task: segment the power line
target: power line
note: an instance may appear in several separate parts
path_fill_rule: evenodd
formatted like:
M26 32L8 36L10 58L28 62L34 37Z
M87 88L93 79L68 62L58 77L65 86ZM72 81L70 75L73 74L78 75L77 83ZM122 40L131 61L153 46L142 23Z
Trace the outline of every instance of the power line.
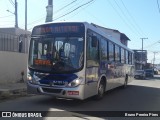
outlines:
M82 10L78 10L80 11L76 12L71 16L70 17L72 18L77 15L79 15L78 12L79 14ZM84 6L83 11L88 7L96 1L94 1L90 4L88 4L85 8ZM65 18L65 20L68 19L70 18ZM91 14L89 15L93 17ZM87 13L87 11L84 12ZM95 16L94 15L94 17L95 17Z
M4 18L10 17L14 15L7 15L9 16L4 16L0 17L1 19Z
M12 4L13 7L15 7L15 3L11 0L8 1Z
M113 5L110 0L107 0L108 3L109 1L109 3L112 7L122 20L122 22L126 24L127 27L128 25L128 27L132 32L136 34L134 30L133 30L131 26L130 28L130 25L126 22L126 18L125 20L118 11Z
M96 0L91 0L79 6L65 14L62 15L52 20L54 21L63 17L70 14L71 13L86 5L90 6L88 4L92 3ZM26 25L30 25L38 22L45 18L45 16L43 17L28 24ZM70 5L77 1L78 0L75 0L70 3L64 6ZM65 8L63 7L58 10L56 12L61 10ZM33 29L31 28L29 29L27 30L29 30Z
M125 18L127 21L128 22L129 22L131 27L134 28L134 29L139 36L141 36L141 33L140 35L139 31L135 26L130 20L123 10L120 6L116 0L114 0L114 1L120 10L122 14Z
M74 4L67 9L65 10L65 14L66 13L72 10L77 7L82 3L84 2L81 2L86 0L82 0L76 4ZM64 14L64 12L60 15L58 16L60 16ZM65 8L64 7L64 9L65 9Z
M54 14L55 14L69 6L77 1L78 0L75 0L70 3L64 6L58 10L57 11L56 10Z
M159 0L157 0L157 4L159 12L160 14L160 11Z
M45 17L46 16L42 17L32 22L31 22L28 24L26 25L30 25L38 22L44 19Z
M70 3L64 6L58 10L53 13L54 14L55 14L69 6L77 1L78 0L75 0ZM31 25L38 22L43 21L41 20L45 19L45 14L44 16L32 22L31 22L28 24L26 25ZM32 29L32 28L31 27L31 29Z
M58 20L58 19L63 17L71 13L84 6L94 1L95 0L91 0L81 5L69 12L65 14L60 16L60 17L54 19L53 21Z
M154 45L158 43L160 43L160 40L159 40L154 43L144 47L144 48L148 48L153 46Z
M132 14L131 14L123 1L124 0L120 0L126 11L134 23L137 27L138 29L136 30L140 30L140 32L144 34L144 33L141 28L137 23Z

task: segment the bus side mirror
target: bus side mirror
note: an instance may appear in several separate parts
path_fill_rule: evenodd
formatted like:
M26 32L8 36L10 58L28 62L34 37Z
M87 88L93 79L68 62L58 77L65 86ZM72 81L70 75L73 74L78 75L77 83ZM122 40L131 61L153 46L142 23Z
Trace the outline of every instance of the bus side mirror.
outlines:
M92 47L97 47L98 43L98 40L96 36L92 36L92 42L91 43Z

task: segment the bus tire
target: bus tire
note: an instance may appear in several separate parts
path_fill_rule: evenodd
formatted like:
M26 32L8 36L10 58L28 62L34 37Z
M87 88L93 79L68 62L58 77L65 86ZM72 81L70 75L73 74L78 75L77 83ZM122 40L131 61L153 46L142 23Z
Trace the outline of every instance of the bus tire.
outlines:
M98 92L96 96L95 95L96 100L99 100L103 98L105 92L105 88L106 84L105 86L106 82L104 79L102 79L99 84L98 88Z
M128 84L128 75L126 75L124 83L123 88L126 88Z

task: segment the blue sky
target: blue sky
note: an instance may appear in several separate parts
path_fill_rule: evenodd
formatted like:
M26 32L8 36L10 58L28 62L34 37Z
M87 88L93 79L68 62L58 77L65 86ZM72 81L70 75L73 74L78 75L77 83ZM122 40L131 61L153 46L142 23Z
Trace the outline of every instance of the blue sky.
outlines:
M144 40L144 49L148 50L148 62L153 62L153 56L154 56L153 52L159 52L156 55L156 63L160 63L160 44L158 41L160 41L160 14L157 3L157 0L94 0L89 4L78 9L70 14L60 18L59 17L69 12L83 4L91 0L53 0L54 7L53 18L59 21L86 21L90 23L94 23L103 26L107 28L116 29L125 34L129 37L131 41L129 43L129 48L134 49L142 49L142 41L143 40L139 39L144 37L149 39ZM28 0L28 24L27 28L31 31L34 25L40 24L45 22L46 14L46 7L48 3L48 0ZM15 0L0 0L0 28L7 27L14 27L15 23L14 16L13 14L6 11L7 10L14 12L14 7L10 2ZM24 28L25 19L24 10L25 4L25 0L17 0L18 4L18 22L20 28ZM64 8L63 7L65 6L72 2L74 3Z

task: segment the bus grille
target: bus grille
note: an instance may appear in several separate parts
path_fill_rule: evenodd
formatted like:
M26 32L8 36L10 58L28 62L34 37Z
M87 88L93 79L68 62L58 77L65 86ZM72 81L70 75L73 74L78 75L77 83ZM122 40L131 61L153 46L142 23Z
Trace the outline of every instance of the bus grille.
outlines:
M54 89L46 88L42 88L43 91L49 93L61 93L62 89Z
M61 84L63 83L59 84L61 83L45 83L41 84L40 82L40 85L48 86L64 86L65 84L66 83ZM51 84L52 84L53 85L51 85Z

